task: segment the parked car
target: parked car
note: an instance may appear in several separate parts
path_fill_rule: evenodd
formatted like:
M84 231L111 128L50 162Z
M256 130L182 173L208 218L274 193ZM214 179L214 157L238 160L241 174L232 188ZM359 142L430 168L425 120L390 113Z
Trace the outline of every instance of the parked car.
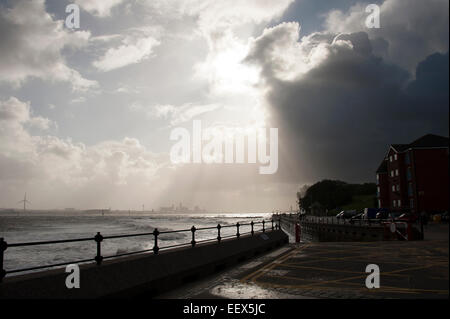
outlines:
M390 215L390 211L386 209L379 209L377 213L375 218L378 220L383 220L388 219Z
M350 223L353 224L356 220L360 220L364 218L363 217L364 213L360 213L356 215L352 217L351 216Z
M440 214L433 214L432 217L432 221L435 222L439 222L437 223L441 222L442 218L442 215Z
M346 211L341 211L338 215L337 213L336 218L341 219L349 219L356 215L357 213L357 211L353 210L348 210Z
M363 214L362 219L369 220L375 219L378 211L378 209L374 208L365 208L363 212Z
M388 216L388 219L395 220L403 214L405 213L402 212L390 212Z
M406 213L404 213L399 216L400 217L394 218L395 221L402 222L416 222L418 220L419 216L416 214Z

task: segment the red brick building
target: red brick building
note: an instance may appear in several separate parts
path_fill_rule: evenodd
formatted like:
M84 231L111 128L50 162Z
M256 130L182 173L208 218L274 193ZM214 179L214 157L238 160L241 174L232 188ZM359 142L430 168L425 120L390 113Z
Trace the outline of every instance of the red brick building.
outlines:
M424 136L409 144L392 144L385 158L384 158L377 171L377 196L379 208L387 208L393 211L409 211L413 213L427 212L428 213L449 211L449 138L430 134Z

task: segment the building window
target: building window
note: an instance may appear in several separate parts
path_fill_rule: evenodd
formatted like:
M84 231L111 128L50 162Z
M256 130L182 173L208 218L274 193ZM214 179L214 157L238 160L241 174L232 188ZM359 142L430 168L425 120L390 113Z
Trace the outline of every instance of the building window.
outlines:
M391 190L392 188L392 192L395 192L395 185L392 185Z
M409 153L406 153L405 158L405 162L408 166L410 163L410 157Z
M396 185L396 190L399 191L400 191L400 185L398 185L400 184Z
M401 200L398 200L398 207L401 207Z
M392 156L389 157L390 162L394 161L393 160Z
M413 192L412 183L409 183L408 186L408 196L412 197L413 196Z
M410 199L410 208L414 208L414 199Z
M395 175L398 176L399 176L399 171L397 168L395 171Z
M377 182L379 182L379 178L380 180L379 175L379 174L376 175Z
M381 208L381 201L382 200L378 199L378 208Z
M410 181L412 180L411 168L409 166L407 169L407 180Z
M394 157L395 162L398 158L396 153L394 156Z
M394 170L392 170L391 173L391 177L394 177Z
M380 188L381 187L377 186L377 196L380 197Z
M395 201L397 200L393 200L393 207L396 207L397 202Z

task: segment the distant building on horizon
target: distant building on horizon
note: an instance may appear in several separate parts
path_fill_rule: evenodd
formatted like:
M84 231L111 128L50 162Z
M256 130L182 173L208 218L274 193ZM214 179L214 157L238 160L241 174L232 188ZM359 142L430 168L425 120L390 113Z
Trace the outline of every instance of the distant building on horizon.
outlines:
M175 207L172 203L172 206L168 207L160 207L160 212L163 213L171 213L175 211Z
M89 209L82 211L85 213L97 214L102 213L106 213L111 211L111 208L107 209Z
M159 210L160 213L203 213L207 211L198 207L200 206L195 206L192 210L188 207L182 206L184 205L180 202L178 206L175 206L173 203L171 206L165 207L160 207Z
M448 211L449 207L449 138L432 134L428 134L420 138L409 144L394 144L390 145L389 150L376 172L377 182L377 199L379 208L387 208L393 211L409 211L413 213L418 213L427 212L427 213Z
M189 212L189 208L188 207L184 207L180 201L178 208L177 206L176 211L179 212Z

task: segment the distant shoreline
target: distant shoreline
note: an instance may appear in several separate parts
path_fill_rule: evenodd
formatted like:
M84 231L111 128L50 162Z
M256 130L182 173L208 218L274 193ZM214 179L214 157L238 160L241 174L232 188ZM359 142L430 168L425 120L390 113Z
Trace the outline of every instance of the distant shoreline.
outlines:
M23 212L19 210L15 211L0 211L0 217L4 216L15 217L13 216L25 217L42 216L75 217L79 216L86 217L90 216L94 217L102 216L106 217L111 216L124 216L122 217L131 216L136 217L143 216L147 217L170 216L188 216L221 217L233 217L233 216L246 218L268 215L273 213L263 212L241 212L237 213L233 212L165 212L153 211L155 212L147 211L106 211L103 213L100 211L76 211L54 210L36 210Z

